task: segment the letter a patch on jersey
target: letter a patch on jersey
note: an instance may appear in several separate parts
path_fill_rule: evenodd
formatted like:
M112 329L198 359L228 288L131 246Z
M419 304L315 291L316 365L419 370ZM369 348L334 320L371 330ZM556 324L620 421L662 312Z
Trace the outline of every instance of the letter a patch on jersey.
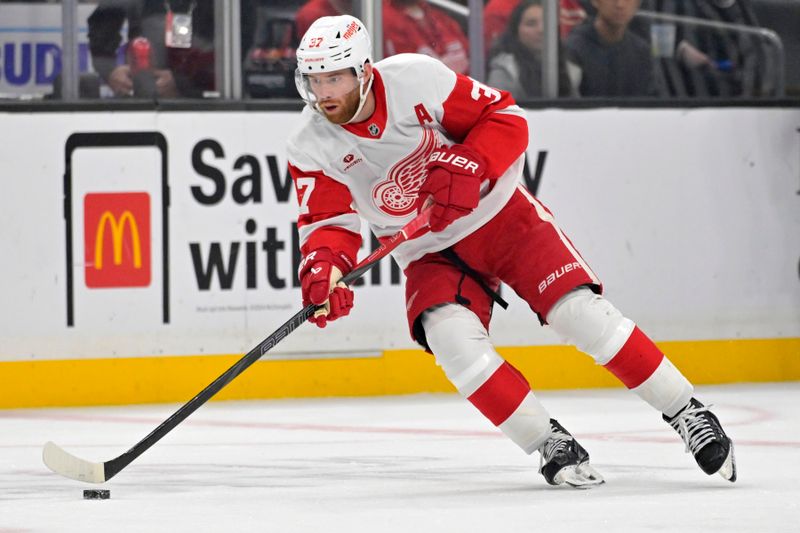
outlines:
M432 118L427 110L422 103L419 103L414 107L419 123L424 126L426 122L434 123Z

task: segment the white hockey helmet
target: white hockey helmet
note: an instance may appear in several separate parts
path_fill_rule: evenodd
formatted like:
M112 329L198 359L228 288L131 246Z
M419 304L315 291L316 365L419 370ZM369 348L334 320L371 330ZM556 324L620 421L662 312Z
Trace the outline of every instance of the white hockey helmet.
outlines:
M363 23L355 17L348 15L321 17L312 24L304 35L296 52L297 64L295 79L297 90L304 101L321 114L317 99L308 82L308 75L339 71L345 69L353 69L357 77L360 97L360 104L353 118L361 111L372 84L372 77L365 83L365 65L372 62L372 49L370 36Z

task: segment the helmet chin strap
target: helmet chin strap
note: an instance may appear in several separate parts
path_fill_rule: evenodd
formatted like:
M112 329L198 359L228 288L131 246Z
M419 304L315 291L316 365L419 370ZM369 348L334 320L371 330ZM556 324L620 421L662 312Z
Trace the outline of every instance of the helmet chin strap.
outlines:
M367 97L371 88L374 77L374 73L369 79L369 81L365 83L362 76L360 79L361 81L359 89L359 93L360 99L359 105L354 114L352 118L344 123L347 124L352 123L360 113L364 106L367 100Z

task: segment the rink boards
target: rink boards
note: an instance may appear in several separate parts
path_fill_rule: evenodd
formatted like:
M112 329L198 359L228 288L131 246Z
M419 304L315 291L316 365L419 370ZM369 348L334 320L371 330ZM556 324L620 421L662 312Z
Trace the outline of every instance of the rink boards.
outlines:
M185 401L256 344L298 310L296 199L286 171L285 139L298 118L295 112L147 112L4 113L0 146L7 192L0 196L0 243L7 255L0 266L3 299L0 305L0 373L8 384L0 394L0 407ZM670 109L530 110L529 185L552 211L562 228L603 281L607 297L656 339L668 355L697 383L800 380L800 133L800 109L742 109ZM352 316L321 331L309 326L301 327L219 396L222 398L393 394L452 390L430 356L416 349L407 335L400 273L387 262L364 278ZM506 289L511 309L495 311L492 339L538 388L614 387L614 379L539 325L535 315Z

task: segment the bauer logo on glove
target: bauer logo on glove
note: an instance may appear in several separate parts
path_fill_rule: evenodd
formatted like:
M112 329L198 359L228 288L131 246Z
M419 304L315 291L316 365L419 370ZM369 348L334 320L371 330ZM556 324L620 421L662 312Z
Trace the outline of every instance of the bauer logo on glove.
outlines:
M420 188L416 205L418 211L422 210L429 198L433 200L433 207L431 207L430 228L434 232L442 231L454 221L471 213L477 206L480 199L480 190L482 179L486 171L484 162L480 155L463 145L453 145L438 150L432 154L427 165L428 176Z
M465 170L469 171L473 174L477 174L479 170L479 164L464 157L455 155L452 151L436 151L431 156L428 163L434 163L438 162L442 164L449 164L457 168L462 168Z

